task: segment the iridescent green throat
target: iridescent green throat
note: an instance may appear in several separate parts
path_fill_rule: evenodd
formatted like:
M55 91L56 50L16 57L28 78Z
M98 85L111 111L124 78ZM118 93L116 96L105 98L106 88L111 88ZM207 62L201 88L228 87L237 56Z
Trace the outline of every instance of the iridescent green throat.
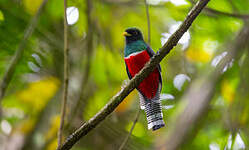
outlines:
M127 44L126 44L124 52L125 57L126 57L133 53L145 50L147 47L146 43L142 40L138 40L131 43Z

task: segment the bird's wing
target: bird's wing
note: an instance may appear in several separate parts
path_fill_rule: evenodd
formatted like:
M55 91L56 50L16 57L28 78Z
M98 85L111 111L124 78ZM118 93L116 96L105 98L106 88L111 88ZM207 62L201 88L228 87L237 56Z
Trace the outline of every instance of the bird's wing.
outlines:
M155 55L155 52L149 47L151 46L147 46L146 50L150 56L151 57Z
M151 46L147 46L147 49L146 50L150 56L151 57L152 57L156 54L155 53L150 47ZM157 67L159 71L160 76L159 79L160 83L162 83L161 70L161 68L160 63Z
M150 56L151 57L152 57L156 54L155 53L150 47L151 46L147 46L147 49L146 50ZM162 66L158 65L158 68L161 73L161 67Z

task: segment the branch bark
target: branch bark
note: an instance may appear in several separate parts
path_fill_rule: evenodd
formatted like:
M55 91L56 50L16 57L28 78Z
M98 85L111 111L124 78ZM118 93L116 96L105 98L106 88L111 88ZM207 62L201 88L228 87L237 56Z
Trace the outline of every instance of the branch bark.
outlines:
M207 4L210 0L200 0L193 8L189 13L184 21L177 31L173 34L171 36L168 40L158 52L157 54L153 56L153 57L148 64L146 64L144 68L132 79L129 82L123 89L113 97L111 99L108 104L107 104L93 117L76 130L75 132L70 135L62 146L62 147L57 150L67 150L69 149L78 141L90 131L93 129L111 113L112 113L117 106L122 102L124 98L142 82L144 78L148 76L160 62L171 50L174 46L176 46L178 42L183 35L189 28L201 11Z
M240 32L236 38L234 45L232 45L231 49L226 56L218 65L216 69L207 75L201 75L200 78L194 81L189 88L187 92L180 101L182 102L178 108L181 110L175 112L181 112L172 117L170 125L168 130L169 132L164 145L164 149L170 150L174 150L178 149L181 144L188 138L189 131L198 125L197 122L208 110L209 104L214 94L215 88L216 83L218 82L224 68L232 59L238 59L242 50L244 50L247 45L249 38L249 27L246 23L244 27Z
M69 78L68 59L68 55L69 51L68 46L68 34L67 17L67 11L66 13L67 5L67 0L64 0L64 79L63 96L61 110L60 127L58 131L58 147L62 146L61 145L63 135L63 131L65 118L66 109L68 94L68 86Z
M7 69L3 76L2 83L1 81L0 88L0 104L1 102L1 101L5 95L6 89L7 89L10 82L11 81L15 71L15 69L22 56L24 49L29 39L33 32L36 27L38 20L44 7L48 0L43 0L43 1L34 17L33 17L24 33L24 36L22 40L19 45L18 49L17 49L15 54L12 58L10 64Z

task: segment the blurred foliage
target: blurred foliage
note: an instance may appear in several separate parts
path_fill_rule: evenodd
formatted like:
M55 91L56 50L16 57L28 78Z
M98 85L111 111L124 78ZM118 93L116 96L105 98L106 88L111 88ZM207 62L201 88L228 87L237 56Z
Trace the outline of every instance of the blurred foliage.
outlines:
M25 48L23 57L16 67L15 73L1 105L2 115L0 123L0 145L14 145L11 149L44 149L51 150L56 148L57 144L56 138L60 120L59 116L63 73L63 2L59 0L49 0L39 20L38 25ZM89 119L101 109L126 83L128 79L123 59L124 39L121 34L126 28L136 26L143 31L145 39L147 41L147 24L144 4L142 0L92 0L93 8L91 13L93 30L93 46L90 64L89 78L84 77L88 65L86 60L88 56L87 49L87 26L86 1L68 0L68 6L73 6L79 9L79 19L76 24L69 26L70 72L69 97L68 105L66 122L65 137L85 121ZM164 138L167 132L167 126L168 118L174 113L180 98L187 90L190 82L196 78L198 74L204 74L214 67L213 62L216 57L229 50L234 41L237 34L244 25L244 20L238 18L203 12L195 21L189 31L190 38L184 40L161 62L163 81L162 93L172 95L174 100L163 100L163 110L166 127L155 132L148 131L144 111L141 115L125 148L130 150L163 148ZM238 60L234 60L224 72L220 81L216 86L215 95L212 101L209 112L201 121L198 126L198 130L193 132L181 149L248 149L249 139L249 99L248 90L249 86L248 57L247 48ZM1 80L23 36L26 28L42 2L42 0L0 0L0 76ZM75 150L118 149L131 128L136 113L139 107L137 91L133 91L110 116L71 149ZM165 33L172 34L173 30L185 17L192 6L188 1L178 5L178 1L148 0L150 10L151 28L151 46L156 52L162 45L162 39ZM209 2L208 7L224 12L249 14L249 0L219 0ZM179 91L174 83L175 76L180 74L184 74L192 80L183 79L182 87ZM166 109L168 105L175 105L170 109ZM0 146L0 150L5 148Z

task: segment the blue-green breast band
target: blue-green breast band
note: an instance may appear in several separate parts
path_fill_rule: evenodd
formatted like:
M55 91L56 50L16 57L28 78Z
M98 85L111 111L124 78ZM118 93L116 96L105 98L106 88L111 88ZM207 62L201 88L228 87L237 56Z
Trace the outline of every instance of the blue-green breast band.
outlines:
M147 47L146 43L144 41L140 40L133 42L126 45L124 52L125 57L126 57L133 53L145 50Z

